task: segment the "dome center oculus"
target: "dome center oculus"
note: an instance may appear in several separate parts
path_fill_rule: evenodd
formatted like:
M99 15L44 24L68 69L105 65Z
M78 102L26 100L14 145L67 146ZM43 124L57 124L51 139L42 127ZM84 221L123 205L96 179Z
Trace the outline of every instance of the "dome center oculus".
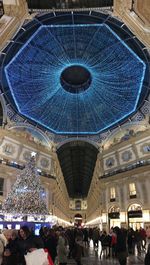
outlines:
M74 66L70 66L63 70L63 71L61 74L60 81L62 86L64 90L69 91L67 92L78 94L76 93L81 93L88 89L91 83L91 75L87 68L84 67L79 65L72 65Z

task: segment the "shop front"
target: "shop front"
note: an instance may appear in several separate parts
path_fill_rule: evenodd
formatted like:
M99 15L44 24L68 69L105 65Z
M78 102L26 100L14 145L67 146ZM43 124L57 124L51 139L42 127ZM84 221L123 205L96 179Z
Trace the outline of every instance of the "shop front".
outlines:
M140 227L144 228L144 224L143 215L142 206L139 204L133 204L129 206L127 215L128 217L128 227L130 227L134 229L135 230L140 228Z
M109 228L117 226L119 227L121 226L120 215L120 208L116 206L114 206L110 208L108 214L108 216Z

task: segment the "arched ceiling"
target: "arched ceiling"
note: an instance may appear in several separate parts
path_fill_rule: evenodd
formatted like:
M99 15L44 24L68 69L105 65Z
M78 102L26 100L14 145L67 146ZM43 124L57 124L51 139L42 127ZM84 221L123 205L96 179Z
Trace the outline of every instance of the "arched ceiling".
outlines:
M87 196L91 182L97 158L98 150L95 146L87 142L81 141L73 141L66 143L57 149L57 154L60 164L69 195L72 198L83 198L87 197Z

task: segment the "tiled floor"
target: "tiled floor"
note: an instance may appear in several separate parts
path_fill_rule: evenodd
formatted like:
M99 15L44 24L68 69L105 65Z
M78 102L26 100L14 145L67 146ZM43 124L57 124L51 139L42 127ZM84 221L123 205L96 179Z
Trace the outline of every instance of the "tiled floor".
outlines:
M89 253L88 257L83 257L82 260L82 265L119 265L119 261L118 263L117 259L107 258L104 256L103 255L100 260L100 256L100 249L99 247L98 251L94 251L93 247L91 245L89 249ZM130 255L128 258L128 265L144 265L144 257L145 253L142 253L141 256L136 256ZM76 263L73 259L69 259L67 265L75 265Z
M82 259L82 265L109 265L107 264L112 265L119 265L119 261L118 263L117 259L100 259L99 257L89 256L91 257L83 258ZM128 257L128 263L126 264L131 265L144 265L144 258L134 257L133 256L131 257L132 256ZM77 263L74 260L70 259L67 264L70 265L74 265Z

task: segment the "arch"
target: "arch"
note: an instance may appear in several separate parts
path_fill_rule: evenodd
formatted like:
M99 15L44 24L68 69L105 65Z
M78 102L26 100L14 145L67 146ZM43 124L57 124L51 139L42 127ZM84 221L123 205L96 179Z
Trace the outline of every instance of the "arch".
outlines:
M116 205L112 205L114 206L110 206L108 210L108 213L116 212L120 212L120 207Z
M138 203L134 202L135 203L130 204L128 208L127 214L128 222L128 226L133 228L134 229L140 229L138 228L143 227L143 214L142 205Z
M144 209L143 208L141 203L135 202L129 205L127 210L128 212L131 211L136 211Z
M78 213L76 214L75 214L74 218L82 218L82 215Z
M108 136L103 142L102 144L104 149L110 148L109 147L109 146L114 145L118 143L126 140L125 136L130 138L131 137L137 133L139 133L141 131L145 131L147 128L145 121L140 121L142 122L137 121L135 122L129 122L124 124L120 126L120 130L118 130L118 127L113 130L112 131ZM127 132L128 129L131 132ZM108 143L108 147L106 146Z
M16 130L21 129L19 130L23 129L27 131L31 131L31 135L33 131L34 134L35 133L41 137L41 140L42 138L44 143L45 141L45 144L43 144L51 149L52 147L52 145L47 135L42 131L38 128L35 127L31 125L26 125L23 123L21 123L10 127L8 130Z
M100 147L98 146L96 142L93 141L83 137L84 138L77 137L79 138L75 137L72 137L74 138L64 140L64 141L58 144L56 148L57 150L62 146L68 143L74 142L75 141L82 142L86 142L92 145L96 148L97 148L98 151Z
M77 213L78 214L75 214L74 218L74 222L75 226L81 226L83 218L81 214Z

